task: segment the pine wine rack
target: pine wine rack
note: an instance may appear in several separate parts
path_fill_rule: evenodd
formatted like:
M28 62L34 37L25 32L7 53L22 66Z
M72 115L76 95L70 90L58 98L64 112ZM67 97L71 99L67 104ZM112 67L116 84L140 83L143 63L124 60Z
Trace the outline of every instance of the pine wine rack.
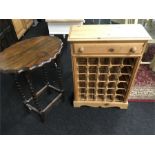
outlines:
M148 42L151 38L142 26L137 24L131 24L129 25L92 25L72 26L70 30L69 38L68 39L71 44L72 66L73 70L74 86L74 107L86 106L99 107L118 107L122 109L127 109L128 105L128 97L137 71L144 51L145 51Z

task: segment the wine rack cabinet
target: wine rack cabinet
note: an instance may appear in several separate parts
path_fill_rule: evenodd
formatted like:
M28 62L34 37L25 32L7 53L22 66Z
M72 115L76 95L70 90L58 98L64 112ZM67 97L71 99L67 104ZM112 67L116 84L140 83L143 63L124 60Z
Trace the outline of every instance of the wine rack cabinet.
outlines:
M73 26L70 32L69 39L67 39L71 42L72 64L73 68L74 86L74 107L86 106L99 107L118 107L125 110L128 106L128 98L130 91L132 85L139 65L142 57L142 55L147 46L147 42L150 38L146 31L139 25L126 25L112 26L98 25L100 26L92 25L86 25L82 26ZM137 34L133 34L133 29L135 33L136 29L142 33ZM130 36L128 36L126 29L131 30ZM119 34L116 30L120 30L120 36ZM110 39L109 37L107 34L110 34Z

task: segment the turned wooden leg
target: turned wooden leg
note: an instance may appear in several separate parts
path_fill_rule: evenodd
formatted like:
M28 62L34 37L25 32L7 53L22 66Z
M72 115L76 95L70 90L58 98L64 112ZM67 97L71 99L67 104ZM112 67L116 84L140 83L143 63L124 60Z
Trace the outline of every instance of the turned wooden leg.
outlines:
M26 98L26 96L22 88L21 83L19 79L20 74L15 74L14 77L15 83L19 93L23 101L24 105L28 111L29 112L32 110L28 107L30 106L27 106L28 102L29 102Z
M62 91L63 87L62 76L62 68L60 67L62 67L60 58L60 54L59 57L58 55L55 61L55 64L56 70L58 74L57 73L58 77L58 80L59 86Z
M37 97L33 86L32 83L30 76L31 75L27 72L26 74L25 72L25 77L27 81L31 95L32 95L33 102L38 110L41 111L41 108L38 102L37 101Z
M47 91L48 95L49 93L50 95L51 91L49 87L50 83L49 81L48 74L47 66L45 64L42 68L43 73L43 77L44 83L48 86Z
M62 93L62 100L64 100L64 96L63 83L62 71L62 67L60 58L60 54L56 59L55 61L55 65L58 75L58 81L60 89Z
M20 82L19 77L21 75L15 74L14 77L15 83L19 93L22 99L24 104L28 103L27 102L26 99L26 95L25 95Z

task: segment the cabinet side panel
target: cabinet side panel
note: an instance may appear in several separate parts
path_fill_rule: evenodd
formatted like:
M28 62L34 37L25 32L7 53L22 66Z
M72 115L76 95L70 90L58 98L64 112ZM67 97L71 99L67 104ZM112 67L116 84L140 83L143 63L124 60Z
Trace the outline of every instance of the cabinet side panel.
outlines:
M73 49L74 51L73 44L71 44L71 54L72 66L73 76L74 90L74 100L77 100L75 101L79 100L78 95L79 97L78 92L78 85L77 81L78 81L77 77L76 64L76 56L73 55Z
M136 64L135 64L133 72L131 78L128 88L127 93L125 99L125 103L127 101L131 91L133 85L137 74L137 72L139 68L141 61L143 55L142 55L138 57L137 56ZM146 49L148 45L148 42L146 42L143 49L142 53L144 53L144 52Z

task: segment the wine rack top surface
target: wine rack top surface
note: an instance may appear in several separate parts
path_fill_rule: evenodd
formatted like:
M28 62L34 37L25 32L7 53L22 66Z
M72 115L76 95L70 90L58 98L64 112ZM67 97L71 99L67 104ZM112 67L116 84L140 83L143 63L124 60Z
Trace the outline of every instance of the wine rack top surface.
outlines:
M148 33L141 24L113 24L111 25L86 25L72 26L70 29L69 38L68 36L68 41L105 41L130 40L150 40L152 39Z

